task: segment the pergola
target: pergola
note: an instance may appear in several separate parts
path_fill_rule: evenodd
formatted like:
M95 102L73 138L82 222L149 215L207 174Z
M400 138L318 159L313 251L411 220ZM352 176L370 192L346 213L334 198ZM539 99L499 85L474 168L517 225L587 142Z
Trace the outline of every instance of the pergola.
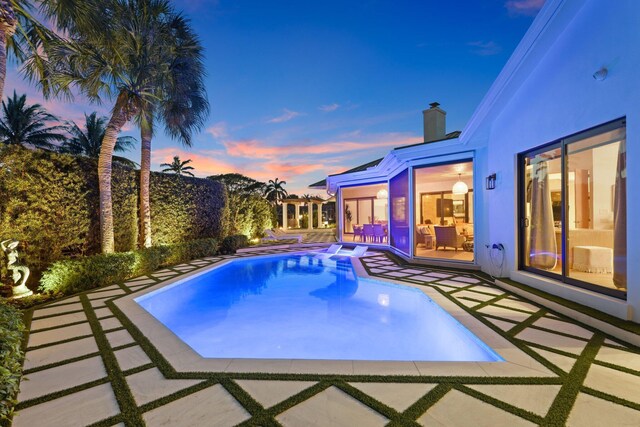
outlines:
M300 210L300 206L305 205L308 207L308 229L313 230L313 222L312 218L313 212L313 207L317 205L318 228L321 228L322 222L322 205L332 200L333 198L325 200L319 197L311 197L310 199L302 198L288 198L282 200L282 208L283 206L282 215L283 227L286 231L288 227L288 205L292 203L295 207L295 216L296 226L299 227Z

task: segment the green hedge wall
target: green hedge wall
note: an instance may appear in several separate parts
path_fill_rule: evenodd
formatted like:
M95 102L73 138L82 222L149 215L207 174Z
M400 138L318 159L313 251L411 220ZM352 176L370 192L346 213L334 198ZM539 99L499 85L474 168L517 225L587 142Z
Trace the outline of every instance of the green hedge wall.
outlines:
M234 193L229 193L229 201L228 205L229 213L229 234L233 235L238 234L242 234L250 238L263 237L265 229L273 228L273 217L272 213L273 209L268 201L262 197L255 195L246 195Z
M214 255L218 253L219 245L217 239L199 239L188 242L169 245L160 245L149 248L134 251L95 255L81 258L61 260L54 263L44 272L40 283L40 290L47 293L66 295L99 287L122 283L129 279L154 272L159 268L187 262L191 260Z
M40 150L31 150L16 146L0 146L0 239L14 238L22 241L19 249L25 263L31 268L30 286L35 285L44 270L56 260L96 254L100 251L99 234L99 209L97 167L95 160ZM221 238L225 235L227 222L226 191L222 184L205 179L185 178L152 172L150 191L152 210L152 230L155 244L170 244L211 237ZM139 223L138 214L139 175L137 171L114 164L112 184L115 244L117 251L130 251L137 248ZM0 279L7 279L7 271L0 271ZM3 270L6 262L0 262Z

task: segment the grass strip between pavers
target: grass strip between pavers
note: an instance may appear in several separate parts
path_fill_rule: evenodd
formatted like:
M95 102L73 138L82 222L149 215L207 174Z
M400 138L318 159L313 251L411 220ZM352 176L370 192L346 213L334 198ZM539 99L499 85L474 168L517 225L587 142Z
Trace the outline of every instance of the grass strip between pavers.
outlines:
M550 427L565 426L573 406L590 367L596 356L604 340L603 336L599 334L595 334L580 355L568 375L541 425Z
M537 296L556 303L565 307L576 311L617 327L626 331L640 334L640 325L632 322L623 320L587 306L574 302L540 290L520 283L510 279L504 278L499 278L498 280L512 286ZM564 313L561 315L567 317Z
M120 408L121 414L128 425L144 425L140 412L126 381L119 367L117 360L103 331L102 330L88 298L85 294L80 297L84 308L105 366L111 385L113 391Z
M240 425L279 426L276 416L333 386L375 411L388 418L391 426L416 426L416 420L450 391L454 389L532 422L551 426L562 425L567 419L577 395L581 391L614 403L640 410L640 405L582 386L586 374L604 340L605 334L596 332L585 348L568 375L529 347L533 346L575 358L576 356L554 349L516 339L494 325L476 310L466 307L455 298L455 293L478 286L495 286L490 283L477 283L447 292L439 288L437 284L396 277L393 280L408 282L431 287L461 307L485 325L508 340L520 349L558 375L557 377L480 377L361 375L281 374L253 373L197 372L179 373L167 362L152 344L114 304L113 300L125 295L118 295L107 298L104 305L109 308L136 342L118 348L139 345L150 359L151 363L122 372L96 317L87 294L92 290L79 295L108 374L108 378L121 409L121 414L96 423L96 427L108 426L123 421L130 425L143 425L141 413L166 404L219 383L247 410L251 417ZM563 385L545 418L473 390L466 386L475 384L516 385ZM202 379L200 383L141 406L137 406L125 379L125 375L141 372L154 366L168 379ZM349 382L430 383L438 383L435 387L402 413L400 413L349 384ZM316 381L314 385L269 408L264 408L248 393L236 383L236 379L263 380L289 380ZM43 396L42 400L50 400L57 393L65 395L95 386L97 382L106 383L106 378L69 389ZM544 308L522 322L515 322L512 331L523 331L544 314ZM501 289L505 293L498 296L488 293L493 298L478 305L489 306L509 296L511 292ZM170 276L134 290L121 286L127 293L136 292L177 276ZM636 371L608 363L596 361L600 365L637 375ZM459 273L456 269L431 268L419 266L422 270ZM484 279L479 272L464 271L465 276ZM221 258L199 268L207 267L229 258ZM363 263L364 267L371 276L382 276L374 273ZM388 253L380 256L397 261ZM36 403L34 399L23 403L30 406ZM73 360L52 364L58 366ZM509 310L520 311L511 307L504 307ZM30 316L30 310L25 313L25 317ZM486 318L496 318L488 314ZM83 360L88 355L76 359ZM561 335L576 338L569 334Z

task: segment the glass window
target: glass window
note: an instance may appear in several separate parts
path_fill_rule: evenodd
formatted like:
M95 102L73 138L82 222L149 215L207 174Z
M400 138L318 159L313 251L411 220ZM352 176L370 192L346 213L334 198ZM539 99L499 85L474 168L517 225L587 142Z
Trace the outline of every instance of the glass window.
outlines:
M474 258L473 195L473 161L465 161L456 163L427 166L414 169L415 197L416 202L415 209L414 251L415 257L442 259L457 261L471 262Z
M341 188L343 204L343 222L342 241L368 242L370 243L387 244L388 202L388 185L385 183L347 187ZM376 225L376 233L373 232L374 229L373 225ZM365 225L367 225L365 234Z
M521 264L524 268L554 276L568 283L620 297L625 296L627 286L626 267L626 133L624 121L620 120L576 135L522 156L522 174L521 203L522 227Z
M390 188L389 192L391 207L390 236L390 242L395 248L408 255L410 251L410 244L409 209L409 185L408 180L409 176L408 169L400 173L390 180Z

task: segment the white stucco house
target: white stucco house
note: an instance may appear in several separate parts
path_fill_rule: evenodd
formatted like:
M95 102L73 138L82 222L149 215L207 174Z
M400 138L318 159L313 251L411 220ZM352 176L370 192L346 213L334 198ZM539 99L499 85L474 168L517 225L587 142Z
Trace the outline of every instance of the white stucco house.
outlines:
M338 240L348 243L366 241L369 246L379 245L412 262L480 270L497 277L505 277L529 286L634 322L640 321L640 200L640 0L548 0L462 132L446 132L446 114L435 102L424 113L425 143L393 149L386 156L337 175L312 185L337 196Z

